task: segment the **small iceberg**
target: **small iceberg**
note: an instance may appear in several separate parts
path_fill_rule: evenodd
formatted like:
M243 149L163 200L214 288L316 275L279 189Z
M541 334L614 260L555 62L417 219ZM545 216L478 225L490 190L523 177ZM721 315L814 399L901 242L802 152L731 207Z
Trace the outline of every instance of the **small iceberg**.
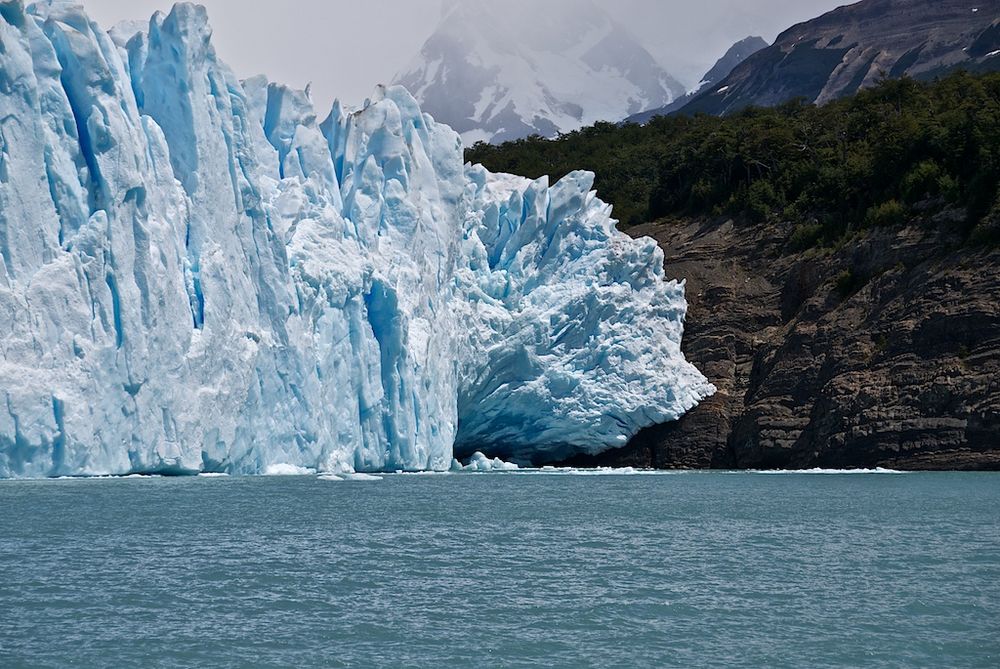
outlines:
M472 457L467 465L464 465L456 459L452 461L451 472L495 472L516 471L520 469L517 464L506 462L498 458L489 459L486 455L481 452L476 452Z
M349 473L341 475L344 480L352 482L367 482L382 481L384 477L363 473Z
M308 476L313 475L317 472L313 469L308 468L286 463L279 463L266 466L263 472L264 476Z
M341 473L325 473L318 476L318 480L329 482L369 482L382 481L384 477L363 473L343 472Z
M665 474L670 472L661 472L650 470L642 470L631 467L625 467L617 468L609 467L587 468L561 467L547 466L538 470L541 474L552 475L581 476L631 476L643 474Z

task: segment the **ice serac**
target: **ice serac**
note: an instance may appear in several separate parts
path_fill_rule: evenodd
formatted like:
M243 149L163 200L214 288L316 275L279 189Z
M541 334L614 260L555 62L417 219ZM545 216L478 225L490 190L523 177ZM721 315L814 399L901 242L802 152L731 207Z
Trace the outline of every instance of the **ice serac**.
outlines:
M454 456L478 451L523 461L612 448L648 424L677 418L713 390L679 352L685 305L682 285L664 280L661 255L652 241L633 242L615 230L610 209L593 194L591 174L574 173L553 186L464 165L460 136L423 113L404 88L379 88L362 110L318 116L308 94L258 78L241 82L215 55L204 9L185 3L154 17L143 30L101 31L76 4L55 0L29 5L0 0L0 400L0 477L207 472L254 474L297 468L325 472L448 469Z

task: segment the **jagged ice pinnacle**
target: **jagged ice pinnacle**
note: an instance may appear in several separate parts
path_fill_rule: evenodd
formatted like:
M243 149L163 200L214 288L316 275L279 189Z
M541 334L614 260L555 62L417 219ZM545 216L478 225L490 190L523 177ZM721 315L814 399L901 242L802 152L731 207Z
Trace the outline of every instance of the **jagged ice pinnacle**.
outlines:
M677 418L714 390L679 351L686 305L681 284L664 281L662 253L651 240L634 241L616 230L609 208L592 193L593 175L577 172L552 185L464 165L460 137L424 114L404 88L380 88L360 112L334 111L321 123L307 94L256 78L241 82L215 55L204 8L181 3L138 33L101 31L76 4L55 0L24 6L20 0L0 0L0 418L0 477L199 472L261 473L288 465L330 472L448 469L454 455L476 451L526 461L619 447L644 426Z

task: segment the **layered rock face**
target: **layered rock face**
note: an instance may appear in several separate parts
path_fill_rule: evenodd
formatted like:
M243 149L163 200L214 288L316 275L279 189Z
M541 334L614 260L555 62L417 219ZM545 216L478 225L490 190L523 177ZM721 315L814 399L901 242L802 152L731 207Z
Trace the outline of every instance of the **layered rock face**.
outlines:
M743 225L722 219L643 225L632 232L656 236L666 254L668 272L688 280L690 309L684 347L686 353L720 390L677 423L646 429L624 450L575 461L582 464L623 464L672 468L742 468L883 467L907 469L999 469L1000 459L1000 252L966 246L940 223L876 230L841 250L799 252L789 249L790 225L761 224ZM964 217L962 212L953 212L956 229Z
M634 241L616 231L609 209L591 191L593 176L576 172L554 186L464 166L460 136L426 116L403 88L379 89L363 110L318 117L307 94L256 78L242 83L215 57L204 9L182 3L137 34L105 33L76 5L56 0L28 6L5 0L0 10L0 477L216 471L257 474L280 464L329 471L448 468L455 453L477 449L524 460L620 447L641 427L674 419L714 390L683 358L679 346L686 307L683 285L664 280L661 252L652 240Z

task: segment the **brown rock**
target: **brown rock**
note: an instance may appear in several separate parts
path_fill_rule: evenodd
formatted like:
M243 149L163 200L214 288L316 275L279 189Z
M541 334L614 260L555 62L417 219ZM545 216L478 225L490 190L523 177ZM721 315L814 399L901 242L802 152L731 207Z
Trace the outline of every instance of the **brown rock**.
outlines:
M907 469L1000 469L1000 252L968 247L936 225L873 230L835 250L792 251L787 244L793 226L698 220L650 224L631 229L631 235L655 237L665 251L667 275L687 280L689 311L684 343L685 354L719 387L719 393L678 422L646 429L625 448L598 457L577 459L573 464L685 468L741 468L884 467ZM854 272L856 292L845 296L842 276Z

